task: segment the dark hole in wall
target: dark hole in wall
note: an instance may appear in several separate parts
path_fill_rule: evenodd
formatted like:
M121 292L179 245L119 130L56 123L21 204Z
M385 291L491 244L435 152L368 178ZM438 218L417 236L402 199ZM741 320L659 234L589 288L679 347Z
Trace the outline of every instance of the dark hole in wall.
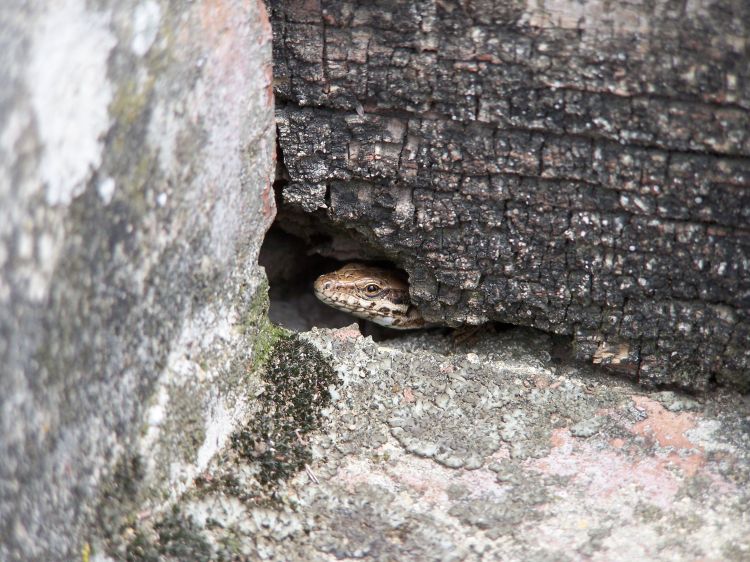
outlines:
M314 234L307 240L286 232L281 224L275 223L266 235L259 257L259 263L265 268L269 283L270 310L269 315L272 322L295 331L305 331L315 327L338 328L358 323L363 334L373 336L376 340L380 340L398 336L401 332L381 327L325 305L314 296L313 283L319 275L335 270L352 260L339 260L316 253L316 248L330 246L330 240L326 240L325 235ZM376 265L392 267L394 265L382 260L358 260Z
M268 277L270 304L269 317L274 323L295 331L305 331L315 327L337 328L351 324L355 320L351 316L328 306L319 301L313 293L313 283L318 276L338 268L342 264L336 260L311 253L311 246L303 239L286 232L278 225L274 224L267 234L260 252L259 262L265 269Z

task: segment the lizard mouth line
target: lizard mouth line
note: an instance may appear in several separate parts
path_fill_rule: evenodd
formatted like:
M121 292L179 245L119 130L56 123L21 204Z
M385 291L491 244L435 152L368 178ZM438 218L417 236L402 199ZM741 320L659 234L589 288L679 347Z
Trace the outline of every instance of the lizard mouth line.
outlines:
M398 315L400 311L389 308L385 306L378 307L378 303L374 301L366 302L352 297L338 296L315 289L315 294L318 299L332 307L349 312L355 315L361 315L362 318L369 320L374 321L378 318L387 318Z

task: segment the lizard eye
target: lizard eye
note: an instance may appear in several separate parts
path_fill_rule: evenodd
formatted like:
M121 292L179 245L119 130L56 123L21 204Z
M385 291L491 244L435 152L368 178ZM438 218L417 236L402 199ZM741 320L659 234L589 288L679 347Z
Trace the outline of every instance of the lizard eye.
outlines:
M368 284L365 289L368 294L373 295L379 292L380 291L380 287L378 285L374 284Z

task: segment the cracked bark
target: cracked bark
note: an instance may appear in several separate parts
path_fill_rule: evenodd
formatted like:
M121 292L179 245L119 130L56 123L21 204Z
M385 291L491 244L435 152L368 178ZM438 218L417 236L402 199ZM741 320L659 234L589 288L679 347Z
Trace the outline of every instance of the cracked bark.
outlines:
M307 212L327 234L341 232L359 241L370 256L388 257L409 272L414 301L428 319L452 325L502 321L574 336L578 356L628 374L645 384L669 384L703 390L712 378L746 388L750 382L750 229L750 70L746 37L750 31L750 7L740 0L694 3L661 0L641 5L560 0L527 7L526 2L382 1L365 4L342 1L283 1L272 2L279 143L290 180L283 190L287 209Z

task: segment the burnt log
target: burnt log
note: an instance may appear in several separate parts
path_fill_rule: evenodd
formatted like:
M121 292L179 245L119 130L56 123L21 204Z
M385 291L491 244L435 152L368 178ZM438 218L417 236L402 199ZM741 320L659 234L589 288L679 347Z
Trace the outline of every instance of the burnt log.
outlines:
M304 214L324 232L341 232L360 241L370 254L389 259L409 272L412 298L427 319L451 325L507 322L574 336L577 356L626 374L646 385L672 385L700 391L715 381L746 388L750 385L750 139L750 5L740 0L692 2L665 0L639 4L568 0L509 2L440 0L354 2L281 0L271 3L279 145L287 180L283 188L284 212Z

